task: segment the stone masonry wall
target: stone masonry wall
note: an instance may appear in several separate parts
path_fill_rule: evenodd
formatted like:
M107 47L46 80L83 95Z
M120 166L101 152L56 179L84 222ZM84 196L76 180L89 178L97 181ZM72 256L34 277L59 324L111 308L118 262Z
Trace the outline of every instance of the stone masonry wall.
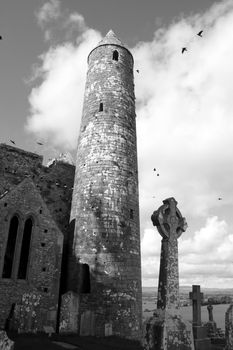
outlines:
M225 350L231 350L233 347L233 304L230 304L230 305L227 310L225 316L225 329L226 345Z
M72 204L71 220L76 219L73 249L76 261L82 264L88 264L90 271L90 292L80 293L80 307L79 322L89 313L93 322L93 314L95 319L94 334L104 336L106 328L112 327L112 334L138 339L141 337L141 271L140 244L138 189L138 181L134 89L133 72L133 59L129 51L118 45L104 45L96 48L90 54L86 85L82 120L78 145L75 180ZM76 281L77 289L82 283L82 275L77 273ZM118 60L113 60L113 50L118 50Z
M49 167L42 166L42 157L1 143L0 148L0 251L0 327L4 327L5 322L13 303L21 304L23 296L31 296L40 294L40 309L45 313L37 316L39 318L44 317L44 325L52 325L55 329L56 325L57 306L60 283L62 253L64 249L62 243L67 244L67 237L72 189L73 185L74 167L70 165L56 162ZM29 217L33 218L33 228L30 249L28 274L26 279L17 279L17 269L19 258L20 246L16 250L12 278L2 278L2 271L10 221L16 213L19 218L19 229L20 235L17 239L16 246L21 242L24 221ZM37 324L41 324L38 319Z

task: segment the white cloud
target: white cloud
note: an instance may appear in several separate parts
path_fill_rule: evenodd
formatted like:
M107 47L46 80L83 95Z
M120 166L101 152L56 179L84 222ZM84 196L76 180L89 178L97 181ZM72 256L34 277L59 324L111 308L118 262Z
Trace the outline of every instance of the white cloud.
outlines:
M229 229L226 222L215 217L211 217L207 219L204 227L197 231L190 237L186 238L186 232L179 239L179 261L180 283L184 285L200 284L204 287L217 287L220 280L227 286L232 286L232 270L233 260L232 256L233 246L233 235L229 233ZM158 278L160 261L161 237L156 229L146 229L141 243L142 259L142 272L144 285L157 286L158 282Z
M72 150L76 147L79 128L81 117L87 66L87 57L89 53L97 43L101 40L101 36L99 32L86 26L85 21L83 16L77 12L70 14L67 10L61 11L60 6L60 2L56 0L52 0L44 4L37 14L38 21L43 27L45 37L45 41L52 40L56 43L51 45L48 51L40 56L40 64L35 68L30 82L34 81L34 85L29 96L30 113L27 119L26 130L47 141L47 148L52 146L59 147L64 151ZM62 28L64 41L55 40L56 34ZM55 22L59 18L59 23Z
M86 67L87 55L101 38L98 32L88 28L79 38L79 44L75 45L68 43L52 48L45 54L41 56L42 64L37 75L44 80L41 84L33 88L29 97L29 101L31 108L31 113L28 119L26 129L47 140L56 146L61 146L65 149L73 149L76 144L81 117L86 73Z
M83 16L77 12L69 13L69 9L62 9L61 6L62 3L58 0L50 0L43 5L35 14L37 21L39 25L42 29L44 33L44 38L46 42L50 42L54 46L58 45L59 42L72 41L80 35L85 31L89 29L86 25L85 20Z
M209 214L209 209L219 206L218 197L224 197L225 204L232 205L233 201L228 189L233 187L233 173L232 158L233 140L232 136L233 128L232 114L233 110L233 101L232 97L233 87L233 44L228 39L233 33L233 6L232 1L226 1L214 6L204 14L182 19L178 22L173 24L167 29L161 29L156 32L152 42L140 43L133 49L135 61L135 67L140 70L140 74L135 74L135 80L137 103L137 125L141 206L141 218L148 214L149 208L153 208L153 202L152 195L156 197L158 206L164 198L174 196L178 201L181 208L185 208L185 215L198 216L205 216ZM198 37L196 33L203 27L203 38ZM188 52L181 54L182 46L187 46ZM153 170L154 166L159 170L159 178Z
M70 22L76 24L74 25L78 25L83 29L87 28L86 27L85 21L83 16L80 14L76 12L71 14L70 14L68 22L69 24Z
M141 213L143 272L144 282L153 284L156 277L155 266L158 272L161 238L152 227L150 217L153 211L161 205L163 199L173 196L177 199L179 208L188 221L209 218L204 228L199 230L192 236L192 229L180 239L180 267L182 284L213 283L229 284L231 261L232 237L229 233L229 226L220 218L219 211L225 204L225 211L232 210L233 198L230 194L233 187L232 151L233 147L233 98L233 42L229 39L233 34L233 4L231 0L226 0L212 6L206 13L183 18L165 28L156 31L152 42L140 42L132 51L135 61L135 69L139 69L140 73L135 75L137 110L137 127L140 189L140 207ZM83 16L77 13L61 13L58 1L51 1L46 4L57 4L57 13L45 8L41 19L47 39L52 39L52 28L48 25L59 17L59 26L64 32L65 44L57 44L41 57L41 65L36 74L43 80L33 88L29 97L31 112L28 118L27 129L35 134L48 139L55 147L60 146L62 150L75 149L81 114L86 72L86 63L87 55L101 38L97 31L87 28ZM196 35L200 29L204 30L202 39ZM182 46L187 46L188 51L181 55ZM70 37L75 35L75 45L70 43ZM223 197L223 201L218 201L218 197Z
M59 18L61 14L60 9L60 1L58 0L51 0L47 2L36 12L37 21L38 19L38 24L43 27L46 23Z

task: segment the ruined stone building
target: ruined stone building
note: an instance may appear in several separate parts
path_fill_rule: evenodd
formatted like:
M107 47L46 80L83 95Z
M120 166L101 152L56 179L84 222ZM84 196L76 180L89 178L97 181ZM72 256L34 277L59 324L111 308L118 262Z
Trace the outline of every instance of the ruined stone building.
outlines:
M141 271L138 186L133 63L133 58L130 52L111 30L105 37L88 55L88 67L82 118L77 150L76 167L59 158L48 166L42 165L42 157L5 144L0 144L0 327L16 328L22 331L43 331L45 326L50 326L62 332L73 332L82 335L94 335L105 336L113 334L128 338L137 339L141 337L142 308L141 301Z

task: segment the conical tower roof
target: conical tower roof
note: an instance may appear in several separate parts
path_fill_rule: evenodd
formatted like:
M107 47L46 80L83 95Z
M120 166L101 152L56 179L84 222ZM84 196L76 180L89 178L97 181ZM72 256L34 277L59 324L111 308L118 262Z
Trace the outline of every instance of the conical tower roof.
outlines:
M88 60L92 51L94 51L97 47L107 45L113 45L120 46L126 49L130 54L132 56L131 52L129 50L125 44L121 42L112 29L110 29L104 38L98 43L96 47L92 49L88 56Z
M112 29L111 29L102 40L98 43L97 47L100 46L109 44L123 46L121 47L125 47L125 46L118 38Z

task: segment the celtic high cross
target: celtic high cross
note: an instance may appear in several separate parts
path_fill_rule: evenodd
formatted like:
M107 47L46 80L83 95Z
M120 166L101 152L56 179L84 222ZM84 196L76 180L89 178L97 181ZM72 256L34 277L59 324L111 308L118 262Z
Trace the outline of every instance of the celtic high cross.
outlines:
M187 224L185 218L183 218L177 207L177 201L173 198L168 198L163 201L164 204L156 211L152 214L151 218L154 226L156 226L162 238L159 279L157 307L159 309L179 309L179 283L178 260L178 239L187 228Z

